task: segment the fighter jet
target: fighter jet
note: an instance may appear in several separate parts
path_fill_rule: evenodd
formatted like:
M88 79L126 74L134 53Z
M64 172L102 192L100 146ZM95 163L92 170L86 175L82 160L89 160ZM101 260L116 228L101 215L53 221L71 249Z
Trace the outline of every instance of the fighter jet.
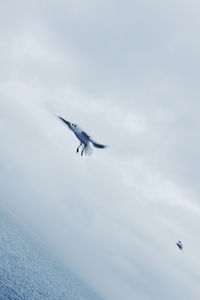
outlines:
M57 117L64 122L69 128L69 129L73 131L73 132L79 140L80 142L80 144L76 150L77 154L79 152L79 148L83 145L83 148L81 152L81 157L85 151L86 155L90 150L90 142L94 147L102 149L106 147L105 145L99 144L94 141L89 135L80 128L77 124L71 123L67 121L63 118L59 116Z

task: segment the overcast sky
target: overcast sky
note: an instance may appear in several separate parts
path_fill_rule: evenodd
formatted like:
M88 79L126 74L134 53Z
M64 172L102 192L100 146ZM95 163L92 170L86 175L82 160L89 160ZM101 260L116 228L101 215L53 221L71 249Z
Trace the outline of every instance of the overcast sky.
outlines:
M155 300L200 299L200 264L199 260L200 244L200 207L199 162L200 144L199 140L200 124L199 120L200 102L200 41L199 36L200 20L199 16L200 6L199 1L159 0L116 1L112 0L25 1L3 0L0 5L0 32L1 36L0 57L0 132L1 136L0 151L0 176L2 205L10 210L46 241L62 260L105 300ZM110 145L106 150L94 149L92 157L81 157L76 154L78 139L57 119L56 114L77 123L98 142ZM184 253L180 252L176 245L178 239L184 243Z

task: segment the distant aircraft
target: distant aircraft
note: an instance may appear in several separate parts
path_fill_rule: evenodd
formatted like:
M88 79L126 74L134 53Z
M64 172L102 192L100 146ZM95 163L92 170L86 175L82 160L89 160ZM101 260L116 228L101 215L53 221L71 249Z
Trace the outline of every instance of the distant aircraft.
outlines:
M183 245L181 241L179 241L175 244L180 248L178 249L183 250Z
M106 147L107 146L103 145L97 143L87 134L83 131L82 130L78 125L71 123L67 121L63 118L59 116L58 116L74 133L79 140L81 142L76 151L78 153L81 146L83 143L83 148L81 152L81 157L83 154L85 150L85 153L88 153L90 148L89 145L90 141L92 143L94 147L102 149Z

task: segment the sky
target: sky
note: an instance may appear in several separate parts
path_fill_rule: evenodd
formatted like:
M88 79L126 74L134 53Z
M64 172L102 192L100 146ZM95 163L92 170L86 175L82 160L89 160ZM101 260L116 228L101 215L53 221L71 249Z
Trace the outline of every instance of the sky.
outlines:
M198 300L200 296L200 265L198 257L200 248L199 233L200 224L199 179L199 129L200 91L199 87L200 67L199 11L200 5L198 1L160 1L156 0L120 1L36 1L24 1L2 0L0 6L0 31L1 35L0 60L1 67L0 74L0 176L2 205L11 211L52 249L67 267L69 267L101 297L107 300L135 299L142 300L172 299ZM78 124L98 142L110 146L103 150L95 149L90 157L76 155L76 148L79 144L74 135L56 118L57 114ZM176 245L177 240L183 241L184 251L180 252Z

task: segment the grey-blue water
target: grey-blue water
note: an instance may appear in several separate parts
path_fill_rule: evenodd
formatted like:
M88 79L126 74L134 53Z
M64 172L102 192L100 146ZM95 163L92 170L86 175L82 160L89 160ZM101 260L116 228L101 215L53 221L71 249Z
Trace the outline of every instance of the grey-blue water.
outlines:
M41 247L27 232L6 213L4 211L0 211L0 300L8 300L6 299L17 300L21 299L28 300L43 300L47 299L54 300L60 299L61 300L93 300L100 299L97 295L78 278L69 270L67 270L55 259L45 251L44 247Z

